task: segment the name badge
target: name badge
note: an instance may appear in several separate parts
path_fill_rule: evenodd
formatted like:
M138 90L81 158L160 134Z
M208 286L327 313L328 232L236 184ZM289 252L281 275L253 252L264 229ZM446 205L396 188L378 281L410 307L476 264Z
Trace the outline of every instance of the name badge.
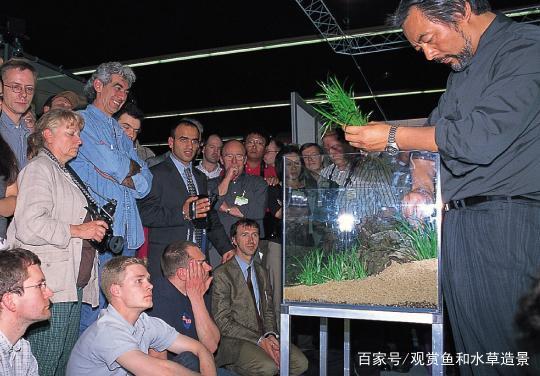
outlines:
M249 201L248 198L247 198L243 196L236 196L235 199L234 204L238 206L242 206L248 204Z

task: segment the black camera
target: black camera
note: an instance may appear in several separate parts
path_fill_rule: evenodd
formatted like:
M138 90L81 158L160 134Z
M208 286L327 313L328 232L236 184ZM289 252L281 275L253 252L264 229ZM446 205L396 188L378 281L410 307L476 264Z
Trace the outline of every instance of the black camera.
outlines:
M122 253L124 246L124 238L121 236L117 236L113 235L113 219L116 208L117 201L111 198L104 206L100 208L93 204L86 207L92 220L102 220L107 223L108 227L103 238L100 243L94 240L89 240L90 244L100 252L102 253L108 251L112 252L114 254L118 254Z
M199 218L195 218L197 213L196 208L196 200L189 205L189 216L192 220L194 228L199 229L208 229L209 225L208 221L208 217ZM198 199L208 198L209 200L211 210L217 201L217 195L213 195L199 194Z

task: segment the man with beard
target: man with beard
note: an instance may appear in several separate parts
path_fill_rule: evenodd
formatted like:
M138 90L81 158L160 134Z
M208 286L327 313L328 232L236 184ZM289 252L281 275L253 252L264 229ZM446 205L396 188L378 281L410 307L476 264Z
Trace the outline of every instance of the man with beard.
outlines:
M47 320L51 317L50 304L50 298L54 295L47 286L44 275L40 267L41 263L38 257L32 252L22 249L14 249L0 252L0 375L27 376L38 376L38 364L31 351L29 342L22 337L28 327L32 324L40 321Z
M441 158L441 187L445 209L442 250L443 270L443 291L458 353L474 354L517 352L512 324L519 297L527 290L540 264L540 155L540 30L537 26L515 23L503 15L491 12L487 1L457 0L440 1L434 0L402 0L393 18L394 26L401 26L409 42L428 59L449 65L452 69L445 92L429 117L425 127L396 127L375 121L364 127L346 127L347 139L353 146L368 150L421 150L438 151ZM516 374L520 371L514 367L462 365L461 374Z

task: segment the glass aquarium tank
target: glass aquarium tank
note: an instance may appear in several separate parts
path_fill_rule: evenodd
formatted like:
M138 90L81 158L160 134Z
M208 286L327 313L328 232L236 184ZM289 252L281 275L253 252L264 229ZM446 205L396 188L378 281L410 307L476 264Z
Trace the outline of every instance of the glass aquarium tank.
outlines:
M441 205L439 183L439 154L424 152L401 152L394 156L384 153L326 155L326 167L318 171L307 169L314 164L302 163L293 156L284 155L283 212L283 299L284 304L303 303L356 306L384 307L408 310L440 311L439 270Z

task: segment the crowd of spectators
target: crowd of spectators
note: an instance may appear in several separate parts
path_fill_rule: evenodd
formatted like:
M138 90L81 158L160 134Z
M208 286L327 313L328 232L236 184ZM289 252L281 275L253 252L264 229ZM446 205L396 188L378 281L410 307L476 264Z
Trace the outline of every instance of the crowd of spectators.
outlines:
M38 112L32 104L38 77L32 63L16 58L1 65L0 166L0 234L2 251L0 255L0 354L2 374L27 375L61 375L143 373L149 369L175 373L180 370L223 375L272 375L279 372L279 307L281 300L282 181L284 170L282 156L287 157L287 184L294 188L317 187L323 165L322 148L316 144L305 145L308 155L304 158L297 146L286 144L254 128L241 139L223 140L217 133L203 137L203 125L195 119L184 118L172 125L168 140L169 152L157 156L137 140L145 116L127 96L136 78L131 68L115 62L101 64L84 87L84 97L69 90L52 94ZM306 357L294 345L291 349L291 374L303 374L308 366Z
M46 100L38 119L32 104L38 77L31 63L13 58L2 65L2 113L0 117L1 176L0 231L3 249L14 249L2 256L19 259L25 270L15 284L24 284L30 268L44 275L35 289L41 300L50 301L38 323L31 322L13 339L0 329L10 344L30 349L6 364L14 374L32 374L51 375L98 373L105 375L128 371L135 374L151 367L164 370L187 369L205 374L224 374L276 374L279 370L279 307L281 300L281 282L283 215L285 206L291 218L301 218L288 242L292 246L314 246L317 238L308 220L321 204L321 198L305 192L322 188L336 188L359 183L357 172L366 162L347 157L347 144L339 133L326 134L322 144L293 145L271 137L261 129L253 129L242 138L223 141L219 134L203 135L204 127L197 119L184 118L171 125L167 153L157 156L138 140L145 114L127 96L136 78L131 68L115 62L101 64L84 87L85 98L69 90L54 94ZM300 374L307 369L307 361L298 348L292 347L291 374ZM0 325L4 318L6 309L0 309ZM283 185L287 188L284 206ZM331 156L326 163L324 150ZM215 365L211 354L216 353Z

